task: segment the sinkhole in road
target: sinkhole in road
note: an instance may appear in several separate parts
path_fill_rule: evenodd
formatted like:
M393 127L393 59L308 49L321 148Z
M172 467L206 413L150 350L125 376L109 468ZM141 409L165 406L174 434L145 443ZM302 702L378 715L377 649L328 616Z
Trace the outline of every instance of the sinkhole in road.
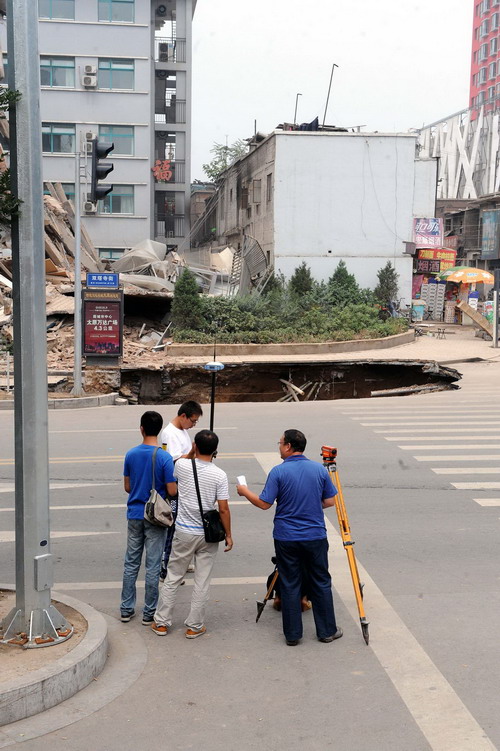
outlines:
M442 366L433 361L368 360L362 361L314 362L270 362L227 364L216 376L216 398L218 402L275 402L285 397L291 401L367 398L375 396L399 396L415 393L459 388L456 383L462 376L457 370ZM146 404L179 403L194 398L202 403L210 402L211 374L201 366L190 366L178 364L155 371L144 369L131 369L122 371L120 393L132 403Z

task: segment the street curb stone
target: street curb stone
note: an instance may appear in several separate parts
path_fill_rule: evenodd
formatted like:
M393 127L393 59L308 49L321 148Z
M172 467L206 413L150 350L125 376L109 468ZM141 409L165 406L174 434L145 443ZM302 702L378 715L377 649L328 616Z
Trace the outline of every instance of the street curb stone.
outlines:
M101 406L107 406L114 405L116 399L120 396L116 391L109 394L83 397L72 397L57 399L48 399L48 409L70 409L87 408ZM0 410L14 410L14 399L0 400Z
M20 720L55 706L69 698L85 687L100 674L105 664L108 650L108 630L106 621L101 613L90 606L74 598L52 591L52 599L68 606L79 612L88 623L87 632L77 647L49 665L27 674L0 684L0 726ZM7 590L12 587L0 585Z

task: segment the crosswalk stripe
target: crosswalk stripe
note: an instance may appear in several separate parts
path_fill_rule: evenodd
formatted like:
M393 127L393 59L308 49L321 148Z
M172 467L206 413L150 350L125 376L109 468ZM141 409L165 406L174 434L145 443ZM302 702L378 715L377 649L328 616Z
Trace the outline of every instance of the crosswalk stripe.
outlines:
M75 531L51 531L50 536L51 539L83 537L91 536L112 535L120 534L120 532L110 531L103 532ZM0 543L13 542L15 541L15 531L0 531Z
M432 468L432 471L437 474L442 475L453 474L451 475L466 474L500 474L500 467L457 467L453 468Z
M443 427L439 428L395 428L380 430L374 430L374 433L378 434L401 433L446 433L451 431L450 427ZM481 427L475 428L473 427L461 428L456 427L452 429L454 433L483 432L498 432L500 428L494 427Z
M347 415L352 419L357 421L365 419L375 418L381 414L385 417L397 420L403 420L407 419L407 414L412 414L412 412L392 412L386 410L370 413L364 413L360 416L356 415ZM482 410L473 409L469 410L460 410L460 415L472 416L477 415L483 419L483 416L500 417L500 409L488 409ZM417 414L419 418L424 417L432 417L444 415L450 415L450 408L440 410L434 409L428 411L422 410L413 410Z
M359 424L364 427L376 427L393 426L397 427L397 423L393 422L367 422ZM500 421L496 419L485 418L481 418L480 422L489 426L496 425L500 425ZM456 425L456 418L455 420L445 421L440 420L433 423L442 426L449 426L447 430ZM429 420L411 420L412 425L420 426L429 424ZM406 417L403 424L407 424L409 419L410 418Z
M444 435L428 436L385 436L385 441L405 441L409 440L416 441L430 441L445 440L450 442L457 441L466 440L483 441L500 439L500 434L496 435L479 436L465 435L452 435L448 436ZM490 448L497 448L497 446L490 446Z
M482 489L487 490L500 490L500 482L460 482L456 483L452 482L451 485L459 490L478 490Z
M436 449L440 450L443 449L453 449L459 451L467 450L494 449L500 449L500 444L488 444L478 445L477 443L469 444L458 444L450 446L450 443L444 444L435 444L421 445L417 444L413 445L399 445L398 448L402 450L411 450ZM393 440L392 438L385 440ZM500 458L500 454L496 458Z
M460 462L489 461L500 460L500 454L496 454L486 455L482 454L474 456L469 454L463 455L452 455L448 454L446 455L420 455L414 456L414 459L421 462L444 461Z
M500 506L500 498L494 498L484 499L474 498L473 500L478 504L484 507L496 507Z

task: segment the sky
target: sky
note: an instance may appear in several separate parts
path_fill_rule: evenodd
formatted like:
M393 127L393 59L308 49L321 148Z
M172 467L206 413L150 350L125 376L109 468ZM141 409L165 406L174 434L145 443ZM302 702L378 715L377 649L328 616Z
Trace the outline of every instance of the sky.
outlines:
M333 62L338 66L334 73L326 124L348 127L364 125L363 131L404 132L443 118L468 106L473 0L262 0L198 0L193 25L193 102L192 179L206 180L201 164L211 160L210 150L215 142L224 143L253 136L255 119L258 131L269 133L281 122L293 122L296 96L299 92L297 122L308 122L318 115L322 123Z

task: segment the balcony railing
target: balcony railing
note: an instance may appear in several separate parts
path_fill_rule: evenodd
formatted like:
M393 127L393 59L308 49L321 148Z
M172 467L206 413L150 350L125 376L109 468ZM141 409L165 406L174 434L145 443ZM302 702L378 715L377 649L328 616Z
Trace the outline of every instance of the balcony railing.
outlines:
M156 37L155 40L155 62L163 62L186 63L186 39L173 38L169 37L164 38Z
M157 159L163 162L170 162L166 173L172 173L167 179L162 179L161 172L159 177L155 181L160 184L181 183L185 183L185 160L173 160L161 159L161 157L157 157Z
M161 101L159 102L155 102L155 123L164 124L186 123L186 100L172 100L170 103Z
M175 214L163 216L157 214L156 223L156 236L159 237L171 238L178 237L184 237L185 223L185 214L179 215Z

